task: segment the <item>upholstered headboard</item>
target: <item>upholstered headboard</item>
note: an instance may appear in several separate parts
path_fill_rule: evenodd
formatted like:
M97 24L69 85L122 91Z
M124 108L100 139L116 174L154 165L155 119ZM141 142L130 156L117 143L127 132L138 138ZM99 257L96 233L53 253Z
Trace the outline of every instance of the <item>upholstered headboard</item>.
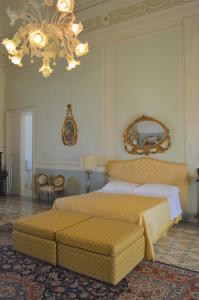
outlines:
M154 159L147 157L137 159L126 161L112 161L108 162L107 170L109 176L117 180L125 181L130 182L141 184L148 183L153 183L168 184L178 186L181 191L180 199L181 197L181 204L184 211L186 211L188 206L188 164L168 162Z

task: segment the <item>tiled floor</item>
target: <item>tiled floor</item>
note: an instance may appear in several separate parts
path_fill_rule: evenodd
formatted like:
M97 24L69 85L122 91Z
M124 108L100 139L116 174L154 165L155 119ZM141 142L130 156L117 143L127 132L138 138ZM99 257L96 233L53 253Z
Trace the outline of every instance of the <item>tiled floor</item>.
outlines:
M180 223L172 228L165 237L159 240L155 247L156 260L167 264L176 265L180 267L190 269L199 272L199 225L193 225L186 223Z
M156 260L165 263L175 265L180 267L189 269L194 270L199 272L199 224L192 225L187 223L180 223L171 229L167 235L163 238L159 240L155 246ZM29 198L11 197L0 197L0 225L6 223L12 223L21 216L26 216L41 212L51 208L52 204L48 204L47 201L43 201L33 200Z
M46 201L39 201L34 199L33 201L29 198L25 198L14 196L12 197L0 197L0 224L11 223L15 221L17 219L22 216L26 216L30 215L47 210L47 209L51 208L52 204L48 204L48 202Z

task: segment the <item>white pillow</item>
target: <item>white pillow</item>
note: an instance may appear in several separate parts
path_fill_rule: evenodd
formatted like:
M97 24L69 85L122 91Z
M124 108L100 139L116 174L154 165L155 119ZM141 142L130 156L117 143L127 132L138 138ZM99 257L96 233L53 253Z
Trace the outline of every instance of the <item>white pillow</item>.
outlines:
M145 193L161 195L170 195L174 193L179 193L180 191L180 190L177 186L162 184L143 184L136 188L136 192Z
M136 190L136 189L139 185L134 183L130 183L121 181L112 181L108 183L101 189L104 191L109 192L113 192L127 193L131 193Z

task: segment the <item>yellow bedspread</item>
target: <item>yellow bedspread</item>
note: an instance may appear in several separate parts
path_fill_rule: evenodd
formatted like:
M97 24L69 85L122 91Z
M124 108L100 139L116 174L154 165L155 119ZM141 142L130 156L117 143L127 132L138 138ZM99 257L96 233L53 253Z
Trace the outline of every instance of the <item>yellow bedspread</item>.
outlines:
M53 209L57 210L78 212L79 213L84 213L91 216L96 216L111 219L121 220L135 223L144 226L145 230L146 244L146 250L145 257L148 259L154 259L155 257L153 245L169 228L172 224L170 217L169 201L167 199L159 198L155 198L125 194L116 194L93 192L93 193L74 196L57 199L53 205Z

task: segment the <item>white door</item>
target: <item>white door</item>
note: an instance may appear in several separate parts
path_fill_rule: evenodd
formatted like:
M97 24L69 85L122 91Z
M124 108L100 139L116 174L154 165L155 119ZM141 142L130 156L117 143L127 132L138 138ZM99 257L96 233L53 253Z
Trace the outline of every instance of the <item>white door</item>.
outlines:
M21 191L21 195L24 196L32 196L32 176L33 168L32 163L33 165L32 152L32 112L23 112L21 115L21 141L20 162L20 175Z
M9 176L8 177L8 193L11 194L16 195L20 195L20 185L21 187L20 176L20 144L21 134L20 115L21 114L17 113L12 112L14 113L8 115L6 130L6 163Z
M21 110L11 111L6 113L6 164L8 172L8 183L7 190L8 194L15 195L28 196L32 197L32 180L34 172L34 152L33 125L34 109Z

